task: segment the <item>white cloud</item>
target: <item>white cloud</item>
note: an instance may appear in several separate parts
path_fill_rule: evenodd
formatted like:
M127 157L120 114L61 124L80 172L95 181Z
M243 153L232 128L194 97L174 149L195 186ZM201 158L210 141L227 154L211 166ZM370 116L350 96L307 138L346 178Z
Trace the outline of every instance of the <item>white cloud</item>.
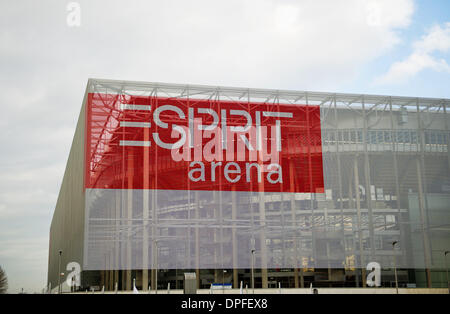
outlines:
M385 53L400 41L397 30L409 26L414 9L413 0L354 0L292 1L259 0L249 1L233 0L221 2L203 1L167 1L157 3L131 1L125 4L119 1L81 1L81 27L67 27L65 6L61 5L60 12L56 12L57 6L43 13L48 8L22 9L20 21L25 29L16 30L7 28L1 37L7 43L3 48L8 55L27 57L32 54L36 62L58 65L58 72L71 76L62 81L86 79L86 75L121 79L150 80L173 82L235 85L259 87L310 89L333 89L343 82L352 80L363 64ZM51 77L55 68L51 67L46 69ZM17 24L17 19L9 23Z
M411 16L414 10L414 3L411 1L406 1L378 0L365 0L366 21L370 26L390 28L393 27L407 27L411 22Z
M433 54L437 52L446 53L450 51L450 23L445 23L442 27L438 25L435 26L430 29L427 34L413 44L413 52L405 60L393 63L387 73L375 80L376 83L383 84L402 83L413 77L424 70L430 69L439 72L446 72L450 73L450 67L445 59L437 57Z
M450 51L450 22L446 22L442 27L438 25L433 26L427 34L419 41L414 43L414 48L417 52L424 53L431 53L435 51L446 52Z

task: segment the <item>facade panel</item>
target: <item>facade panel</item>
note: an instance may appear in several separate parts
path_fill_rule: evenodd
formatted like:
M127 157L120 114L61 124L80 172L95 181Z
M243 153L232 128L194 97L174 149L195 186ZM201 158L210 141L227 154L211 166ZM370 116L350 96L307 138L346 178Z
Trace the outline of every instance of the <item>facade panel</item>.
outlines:
M237 269L261 268L261 285L269 285L270 277L284 269L288 270L296 285L313 271L314 280L320 280L320 269L325 269L323 276L327 282L345 282L347 277L365 276L365 268L371 262L378 262L384 270L395 267L413 270L405 275L407 281L414 281L414 270L425 269L430 281L432 271L445 269L443 252L450 243L448 200L450 196L449 145L449 99L437 99L283 91L99 80L89 80L84 105L87 124L78 123L76 138L80 128L86 131L84 144L75 141L78 151L86 145L85 179L84 200L83 270L111 270L111 281L118 280L117 270L126 270L126 276L121 278L129 284L132 270L142 270L141 283L148 280L148 269L233 269L233 282L238 278ZM207 143L197 144L195 136L211 138L210 156L195 155L196 148L203 152ZM234 137L234 152L228 161L225 140ZM69 241L74 238L63 231L62 236ZM54 267L55 256L50 254L50 266ZM265 140L268 148L265 152L260 145ZM277 161L278 167L267 167ZM51 236L51 251L55 247ZM263 159L272 152L272 158Z

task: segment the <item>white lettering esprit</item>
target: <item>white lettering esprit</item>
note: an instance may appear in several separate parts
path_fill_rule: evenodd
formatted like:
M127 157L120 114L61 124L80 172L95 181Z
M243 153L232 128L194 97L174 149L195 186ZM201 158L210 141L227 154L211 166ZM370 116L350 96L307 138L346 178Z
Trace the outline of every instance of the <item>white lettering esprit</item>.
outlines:
M234 135L237 134L247 150L252 151L262 151L264 139L267 134L267 126L261 126L261 115L264 117L275 118L275 134L276 151L281 152L281 126L280 119L285 118L293 118L293 113L289 112L255 111L254 117L248 112L244 110L224 109L220 109L220 116L213 108L197 108L197 114L201 117L195 116L195 108L188 108L187 127L173 123L171 137L180 139L174 143L167 143L162 140L157 132L153 132L153 140L159 147L172 150L177 149L183 146L187 143L189 148L194 148L201 143L203 137L209 138L213 134L220 134L220 144L218 148L225 151L229 149L228 141L234 141ZM177 120L185 120L186 116L182 109L173 105L161 105L153 111L153 120L158 127L164 129L168 129L170 125L159 118L163 112L170 111L177 114ZM126 127L151 128L151 122L147 121L143 122L125 121L121 121L119 126ZM151 106L124 104L120 104L120 110L151 111ZM230 125L229 127L227 123L232 117L246 120L245 124L240 126ZM203 124L202 117L211 116L213 121L209 124ZM120 146L136 146L131 144L126 141L122 141ZM137 146L150 146L152 144L146 143Z

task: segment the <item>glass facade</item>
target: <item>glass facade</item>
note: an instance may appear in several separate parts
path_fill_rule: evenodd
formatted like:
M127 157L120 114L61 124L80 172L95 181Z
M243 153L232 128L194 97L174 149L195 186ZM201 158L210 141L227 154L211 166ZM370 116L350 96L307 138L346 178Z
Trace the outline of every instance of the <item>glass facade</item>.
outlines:
M232 282L236 288L241 280L251 286L251 268L255 269L256 287L275 287L279 281L285 287L332 286L364 286L366 282L368 263L375 262L381 266L381 286L392 286L396 267L401 285L446 287L444 252L450 249L450 217L449 100L439 99L264 90L166 84L89 80L84 106L86 110L86 144L85 176L104 185L85 185L85 209L82 267L85 273L97 274L85 285L105 285L112 290L116 281L122 289L129 289L133 277L142 289L156 282L156 269L159 287L182 287L182 273L188 270L197 271L200 287L208 288L212 282ZM159 151L151 140L152 128L145 134L145 123L155 123L154 110L168 104L170 100L183 104L176 118L169 115L163 123L189 127L189 114L190 102L201 102L202 109L246 111L256 118L259 112L273 112L265 116L280 117L299 108L305 112L314 108L318 110L289 125L269 120L270 126L281 129L279 163L283 173L275 189L267 185L274 176L260 183L257 174L238 173L244 178L249 176L245 184L238 185L226 180L215 182L205 180L204 185L195 185L188 175L192 165L175 163L173 155ZM124 107L143 119L139 128L121 123ZM295 191L296 182L312 182L314 177L315 190ZM214 114L209 114L215 119L203 117L203 126L216 123ZM228 118L229 125L245 125L245 120L233 121ZM320 125L318 130L311 122L313 114ZM217 174L224 170L224 164L217 166ZM249 132L248 138L247 149L253 142ZM142 110L149 110L149 116L141 115ZM257 129L259 120L253 118L253 124ZM122 143L134 143L131 149Z

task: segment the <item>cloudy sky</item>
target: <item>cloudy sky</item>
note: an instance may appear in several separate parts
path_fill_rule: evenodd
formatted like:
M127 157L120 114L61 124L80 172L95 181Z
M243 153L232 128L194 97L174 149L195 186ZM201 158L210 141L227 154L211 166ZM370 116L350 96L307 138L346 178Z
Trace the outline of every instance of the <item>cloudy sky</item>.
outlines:
M6 270L10 284L9 292L18 292L22 287L28 292L40 291L46 284L48 256L48 238L51 219L62 179L88 77L114 79L267 88L450 98L450 1L443 0L308 0L146 1L76 1L80 9L79 27L74 16L76 6L68 6L70 1L57 0L25 1L1 0L0 5L0 83L3 91L0 95L1 112L0 117L0 265Z

